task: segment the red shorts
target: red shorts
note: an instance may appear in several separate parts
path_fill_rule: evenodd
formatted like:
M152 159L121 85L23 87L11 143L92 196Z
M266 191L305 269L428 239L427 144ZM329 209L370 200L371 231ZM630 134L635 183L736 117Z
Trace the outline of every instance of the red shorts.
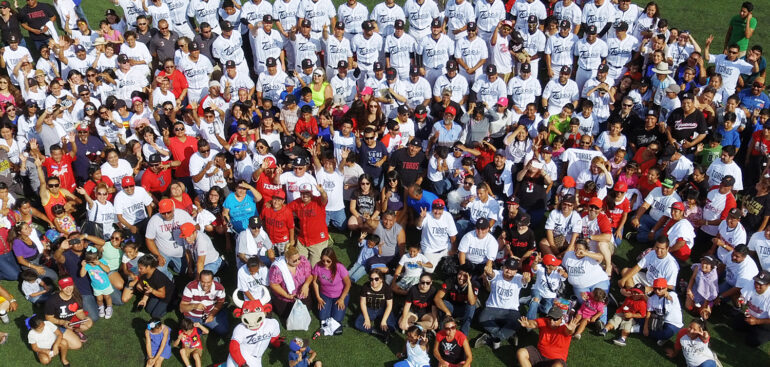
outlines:
M671 252L672 256L673 256L677 259L683 261L687 261L689 258L691 254L691 249L686 245L684 245L676 251Z

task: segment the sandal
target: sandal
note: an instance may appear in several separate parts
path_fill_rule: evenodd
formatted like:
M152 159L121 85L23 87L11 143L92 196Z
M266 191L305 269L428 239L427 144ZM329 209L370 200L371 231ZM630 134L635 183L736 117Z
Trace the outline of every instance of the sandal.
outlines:
M6 333L0 333L0 345L2 345L6 343L8 339L8 334Z
M80 339L82 343L83 343L87 342L87 338L83 333L79 331L75 331L75 332Z

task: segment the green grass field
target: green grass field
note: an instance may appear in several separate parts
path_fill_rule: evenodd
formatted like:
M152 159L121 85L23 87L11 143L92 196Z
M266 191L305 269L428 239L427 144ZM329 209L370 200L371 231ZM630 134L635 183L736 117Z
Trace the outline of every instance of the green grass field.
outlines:
M148 315L142 312L131 313L131 305L116 308L113 319L100 321L88 332L89 340L82 350L70 352L69 359L74 366L140 366L144 360L144 344L143 335ZM396 361L395 354L403 349L403 336L396 336L388 346L373 337L354 331L350 325L358 310L357 302L359 286L355 285L352 292L345 333L338 337L322 337L310 344L327 366L390 366ZM568 362L572 366L666 366L685 365L681 357L673 362L664 356L662 349L651 342L641 340L638 335L631 336L625 349L612 345L609 338L601 338L587 331L582 339L572 343ZM738 12L740 1L699 0L661 0L662 18L667 18L672 26L691 30L701 44L709 34L715 34L715 45L721 45L729 18ZM745 347L740 336L733 331L717 316L711 322L712 346L725 366L770 366L770 344L756 350ZM12 324L0 324L0 331L10 333L8 343L0 347L0 366L36 365L37 361L25 341L24 319L34 313L29 303L23 300L16 282L1 282L20 301L19 309L11 314ZM506 343L498 351L484 348L474 350L474 366L516 366L514 347ZM766 25L770 20L770 11L756 2L758 9L754 13L759 25L754 35L752 44L758 43L770 47L770 33ZM207 346L203 365L223 362L227 354L226 341L210 337L205 340ZM357 256L357 246L342 235L334 234L338 256L346 265ZM111 2L84 0L84 8L92 24L98 23L107 7L112 7ZM615 261L623 268L643 249L625 242L616 253ZM264 359L265 366L287 366L288 347L284 346L278 350L269 350ZM309 337L319 324L315 319L308 332L283 332L287 339L296 336ZM173 358L165 362L163 366L183 366L176 349ZM521 346L536 343L536 333L519 338ZM175 330L177 324L177 315L171 312L164 321ZM225 285L231 290L234 284L231 275L225 277ZM377 2L364 0L370 11ZM471 332L472 339L480 333L477 326ZM52 363L56 366L60 364L58 359ZM410 235L410 240L416 240L415 235Z

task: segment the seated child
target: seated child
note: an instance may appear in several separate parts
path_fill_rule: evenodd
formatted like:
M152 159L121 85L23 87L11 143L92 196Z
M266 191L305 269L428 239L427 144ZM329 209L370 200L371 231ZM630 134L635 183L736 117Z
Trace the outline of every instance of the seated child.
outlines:
M580 340L583 332L589 322L593 323L598 321L603 314L607 301L607 294L602 288L596 288L591 292L585 292L581 295L584 301L575 317L578 321L578 327L573 336L574 340Z
M409 288L418 283L424 268L432 268L433 266L425 255L420 252L420 247L419 243L412 243L407 247L407 252L400 258L399 263L394 273L394 280L391 284L393 292L400 295L406 295ZM401 279L398 278L406 268Z
M203 346L200 334L208 334L209 330L205 327L198 323L194 323L190 318L185 318L180 321L180 328L177 339L173 343L173 347L178 347L181 342L180 354L183 362L187 367L191 367L190 358L191 356L195 363L195 367L201 367L201 356L203 352Z
M622 289L621 292L626 298L617 310L615 314L605 327L598 333L603 337L609 332L616 328L621 329L621 335L613 341L616 345L625 346L627 338L631 333L636 320L645 320L647 312L647 301L644 293L645 287L641 284L637 284L629 290Z
M368 234L362 231L358 246L362 248L356 261L349 270L349 276L353 282L357 282L362 277L367 274L366 264L367 260L375 256L380 255L382 250L381 245L380 236L373 234Z
M48 285L41 279L39 277L37 272L31 269L25 269L20 275L23 281L21 287L25 297L28 300L35 305L44 304L50 295L49 292Z
M147 325L147 329L145 331L145 350L147 354L145 367L160 367L163 361L172 357L170 341L170 328L162 323L160 319L153 317Z

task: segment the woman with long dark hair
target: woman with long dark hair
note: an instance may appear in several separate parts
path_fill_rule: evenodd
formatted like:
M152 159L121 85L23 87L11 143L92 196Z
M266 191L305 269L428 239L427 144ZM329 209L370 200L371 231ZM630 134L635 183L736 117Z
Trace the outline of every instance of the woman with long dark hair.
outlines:
M321 251L321 260L312 268L313 281L312 286L317 302L319 311L318 318L322 321L326 320L331 317L342 325L349 299L349 293L351 286L351 282L346 268L338 259L333 248L328 247ZM335 333L336 336L342 333L342 326Z
M380 198L380 212L384 212L390 210L396 213L396 222L400 224L403 228L405 226L407 219L407 212L405 202L403 186L398 171L388 171L385 175L385 181L382 188Z
M48 278L52 281L58 280L58 274L53 270L43 264L42 259L44 255L45 248L36 231L26 222L20 222L10 231L7 242L12 243L14 255L22 271L29 269L33 269L40 277Z
M80 293L76 288L73 280L70 276L59 280L58 283L60 290L49 298L45 303L44 310L46 320L61 328L67 329L64 333L64 337L67 341L70 349L78 349L87 339L83 332L93 327L93 320L87 316L83 306L83 301Z
M351 215L348 221L348 228L354 231L358 230L372 232L374 231L378 224L380 210L378 208L376 195L374 192L374 182L373 177L367 174L360 175L358 182L359 188L352 194L350 202L350 209Z

